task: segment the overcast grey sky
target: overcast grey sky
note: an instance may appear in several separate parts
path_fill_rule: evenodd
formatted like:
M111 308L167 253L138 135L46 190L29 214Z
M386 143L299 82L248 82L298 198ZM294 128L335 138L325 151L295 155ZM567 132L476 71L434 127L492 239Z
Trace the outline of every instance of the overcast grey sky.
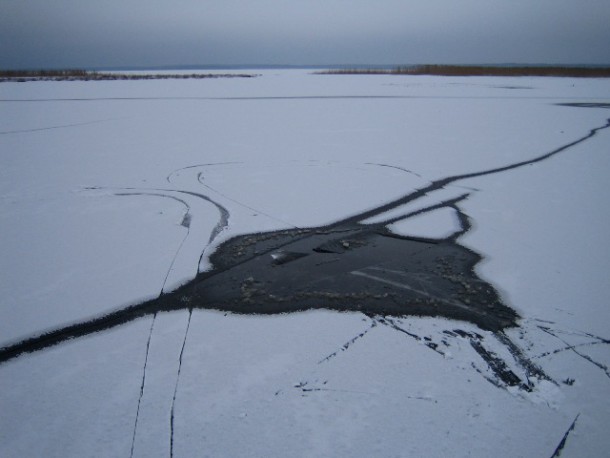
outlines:
M0 68L11 68L141 66L239 64L290 64L294 65L436 63L577 63L610 64L610 0L213 0L0 0Z

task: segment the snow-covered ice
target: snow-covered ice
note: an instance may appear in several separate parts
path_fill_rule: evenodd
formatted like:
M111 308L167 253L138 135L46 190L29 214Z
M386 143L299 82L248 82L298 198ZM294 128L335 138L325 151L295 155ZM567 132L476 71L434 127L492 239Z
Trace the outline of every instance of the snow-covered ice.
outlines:
M408 203L364 221L369 223L396 219L462 196L458 206L473 227L457 241L485 258L476 267L478 275L499 290L505 303L520 313L519 326L505 331L524 359L500 336L471 324L439 318L384 318L320 310L270 316L240 315L200 309L158 313L0 363L0 456L476 456L552 456L569 430L561 456L603 456L610 445L605 426L610 418L610 308L610 249L605 237L609 226L610 128L587 134L608 124L609 79L321 75L302 70L266 70L249 79L2 83L0 92L0 348L57 328L104 315L169 291L210 267L208 255L233 236L264 231L321 226L377 207L443 178L465 176ZM390 225L397 234L442 239L460 231L459 214L445 206ZM503 383L489 367L497 360L530 385L531 391ZM527 161L559 149L559 153L537 163L481 176L469 175ZM532 361L549 379L535 375L522 362Z

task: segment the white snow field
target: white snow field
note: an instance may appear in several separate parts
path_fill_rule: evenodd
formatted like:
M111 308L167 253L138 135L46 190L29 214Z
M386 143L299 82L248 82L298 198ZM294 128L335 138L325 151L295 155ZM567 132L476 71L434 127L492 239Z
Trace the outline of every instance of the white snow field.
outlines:
M470 217L472 228L457 241L485 258L475 269L521 317L519 326L505 331L524 358L495 334L471 324L442 318L372 317L356 312L313 311L275 315L242 315L199 309L157 313L0 363L0 457L374 457L605 456L610 448L610 243L610 128L610 79L323 75L304 70L264 70L254 78L184 80L1 83L0 92L0 347L112 312L170 291L211 267L207 256L231 236L269 230L321 226L391 201L442 178L500 168L559 151L548 159L495 173L457 180L393 212L400 215L469 193L459 208ZM443 238L461 229L455 211L444 208L392 224L391 231L422 237ZM482 342L492 361L506 364L530 389L503 384L476 348ZM523 361L533 364L546 376L533 375Z

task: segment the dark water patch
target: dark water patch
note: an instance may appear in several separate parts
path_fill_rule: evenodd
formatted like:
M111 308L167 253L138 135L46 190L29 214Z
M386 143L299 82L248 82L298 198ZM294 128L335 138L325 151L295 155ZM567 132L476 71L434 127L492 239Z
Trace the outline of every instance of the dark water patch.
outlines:
M314 229L297 231L292 230L237 237L229 244L221 246L210 258L214 266L227 266L223 271L216 270L183 290L176 291L176 298L170 301L179 304L187 301L189 306L231 311L238 313L276 314L323 308L340 311L359 311L368 315L417 316L443 316L472 322L484 329L495 330L516 325L517 314L513 310L502 304L494 288L476 276L472 267L481 259L479 255L453 242L445 240L431 242L398 236L376 227L356 226L351 232L329 233L318 232ZM290 262L278 264L274 256L279 251L302 254ZM330 257L336 262L325 262Z

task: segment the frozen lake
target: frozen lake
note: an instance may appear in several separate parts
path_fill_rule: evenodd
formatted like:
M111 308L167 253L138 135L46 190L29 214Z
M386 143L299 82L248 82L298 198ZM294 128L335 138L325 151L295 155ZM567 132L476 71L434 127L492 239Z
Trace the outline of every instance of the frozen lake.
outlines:
M610 418L609 244L610 196L610 83L609 79L326 75L300 70L264 70L255 78L176 80L0 83L0 456L492 456L602 456L610 445L605 426Z

